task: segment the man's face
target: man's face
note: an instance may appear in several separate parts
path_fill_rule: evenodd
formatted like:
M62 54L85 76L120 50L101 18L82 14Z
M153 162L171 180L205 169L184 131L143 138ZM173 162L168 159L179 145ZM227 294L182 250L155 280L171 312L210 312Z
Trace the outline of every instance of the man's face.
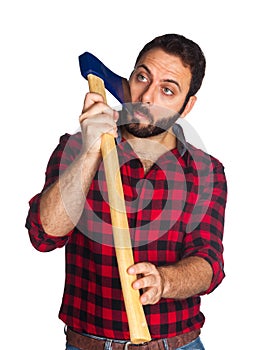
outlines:
M149 51L143 55L137 64L130 78L129 83L131 92L132 104L129 110L126 114L125 129L135 136L140 137L147 137L156 135L169 129L179 117L178 110L179 112L184 102L190 87L191 77L191 73L189 68L184 66L179 57L167 53L160 49L156 48Z

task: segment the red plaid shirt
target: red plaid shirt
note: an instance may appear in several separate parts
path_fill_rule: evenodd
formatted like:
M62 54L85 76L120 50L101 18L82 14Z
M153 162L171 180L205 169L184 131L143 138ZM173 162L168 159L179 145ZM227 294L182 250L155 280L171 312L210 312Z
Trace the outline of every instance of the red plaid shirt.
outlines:
M176 125L177 147L161 156L145 176L141 163L127 142L118 142L118 149L124 193L135 262L147 261L159 266L171 264L190 256L198 256L207 260L213 268L213 277L210 287L205 293L209 293L217 287L224 277L223 266L223 248L222 243L226 194L226 181L222 164L216 159L197 149L185 142L181 128ZM107 192L102 162L91 185L83 214L77 226L65 237L53 237L44 232L39 216L39 204L41 193L32 198L26 225L33 246L43 252L66 246L66 277L64 294L59 316L62 321L76 331L109 338L122 339L129 339L129 333L126 314L124 306L113 242ZM143 306L152 338L170 337L203 327L204 317L200 310L200 295L183 300L167 299L162 298L156 305ZM61 137L60 142L50 158L47 169L44 189L57 180L59 176L77 156L81 148L81 133L72 136L67 134Z

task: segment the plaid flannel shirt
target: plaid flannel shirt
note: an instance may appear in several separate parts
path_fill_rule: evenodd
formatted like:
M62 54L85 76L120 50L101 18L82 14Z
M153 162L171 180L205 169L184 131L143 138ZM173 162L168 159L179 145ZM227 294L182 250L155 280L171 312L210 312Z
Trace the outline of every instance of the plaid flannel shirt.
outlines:
M210 293L219 285L224 277L223 264L223 247L222 243L227 189L223 166L217 159L194 147L185 141L182 128L176 124L174 128L177 138L177 147L161 156L150 170L145 174L141 163L127 141L119 142L117 148L119 157L121 174L135 262L147 261L159 266L172 264L191 255L201 257L210 263L214 275L209 289L201 294ZM64 237L50 236L44 232L39 215L39 204L42 192L32 198L26 224L33 246L40 251L48 251L65 246L66 252L66 274L64 294L59 314L60 320L76 331L114 339L129 339L128 323L124 305L112 236L112 231L108 198L102 162L91 184L84 210L77 226ZM200 294L184 300L167 298L162 298L157 304L143 306L152 338L170 337L202 327L205 319L200 309ZM47 169L44 190L58 179L60 175L78 155L81 149L81 133L71 135L65 134L50 158Z

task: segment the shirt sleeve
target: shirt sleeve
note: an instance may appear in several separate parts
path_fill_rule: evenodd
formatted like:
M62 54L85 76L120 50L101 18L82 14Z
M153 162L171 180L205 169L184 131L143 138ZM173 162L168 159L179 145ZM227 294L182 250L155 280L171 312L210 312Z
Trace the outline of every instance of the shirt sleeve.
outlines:
M71 163L75 158L80 147L79 143L78 143L76 138L68 134L64 134L60 139L59 145L55 149L50 158L47 167L45 177L45 183L41 193L36 194L29 202L29 209L26 221L26 227L28 231L31 242L34 248L42 252L52 251L54 249L63 247L67 242L73 230L65 236L61 237L51 236L45 232L41 223L39 210L42 193L52 184L57 180L60 175Z
M219 285L225 276L224 270L223 249L224 218L227 195L227 184L223 164L212 158L211 169L206 175L202 174L199 178L199 184L198 196L186 228L185 243L185 250L182 257L197 256L203 258L211 265L213 272L213 277L210 287L203 294L209 294ZM203 175L203 180L200 179Z

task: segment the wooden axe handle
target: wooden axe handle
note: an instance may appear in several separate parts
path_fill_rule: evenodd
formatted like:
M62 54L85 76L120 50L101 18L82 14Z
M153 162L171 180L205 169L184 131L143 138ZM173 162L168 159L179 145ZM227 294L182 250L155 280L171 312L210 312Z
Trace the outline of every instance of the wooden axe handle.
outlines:
M130 334L131 343L138 344L152 340L149 331L143 308L140 302L140 293L132 288L132 284L136 277L128 274L127 269L134 264L129 227L127 217L120 171L118 156L116 149L114 137L108 134L103 134L101 148L104 164L107 187L113 231L114 242L123 295L126 309ZM87 76L89 85L90 92L96 92L102 95L106 103L106 95L103 80L94 75L90 74Z

